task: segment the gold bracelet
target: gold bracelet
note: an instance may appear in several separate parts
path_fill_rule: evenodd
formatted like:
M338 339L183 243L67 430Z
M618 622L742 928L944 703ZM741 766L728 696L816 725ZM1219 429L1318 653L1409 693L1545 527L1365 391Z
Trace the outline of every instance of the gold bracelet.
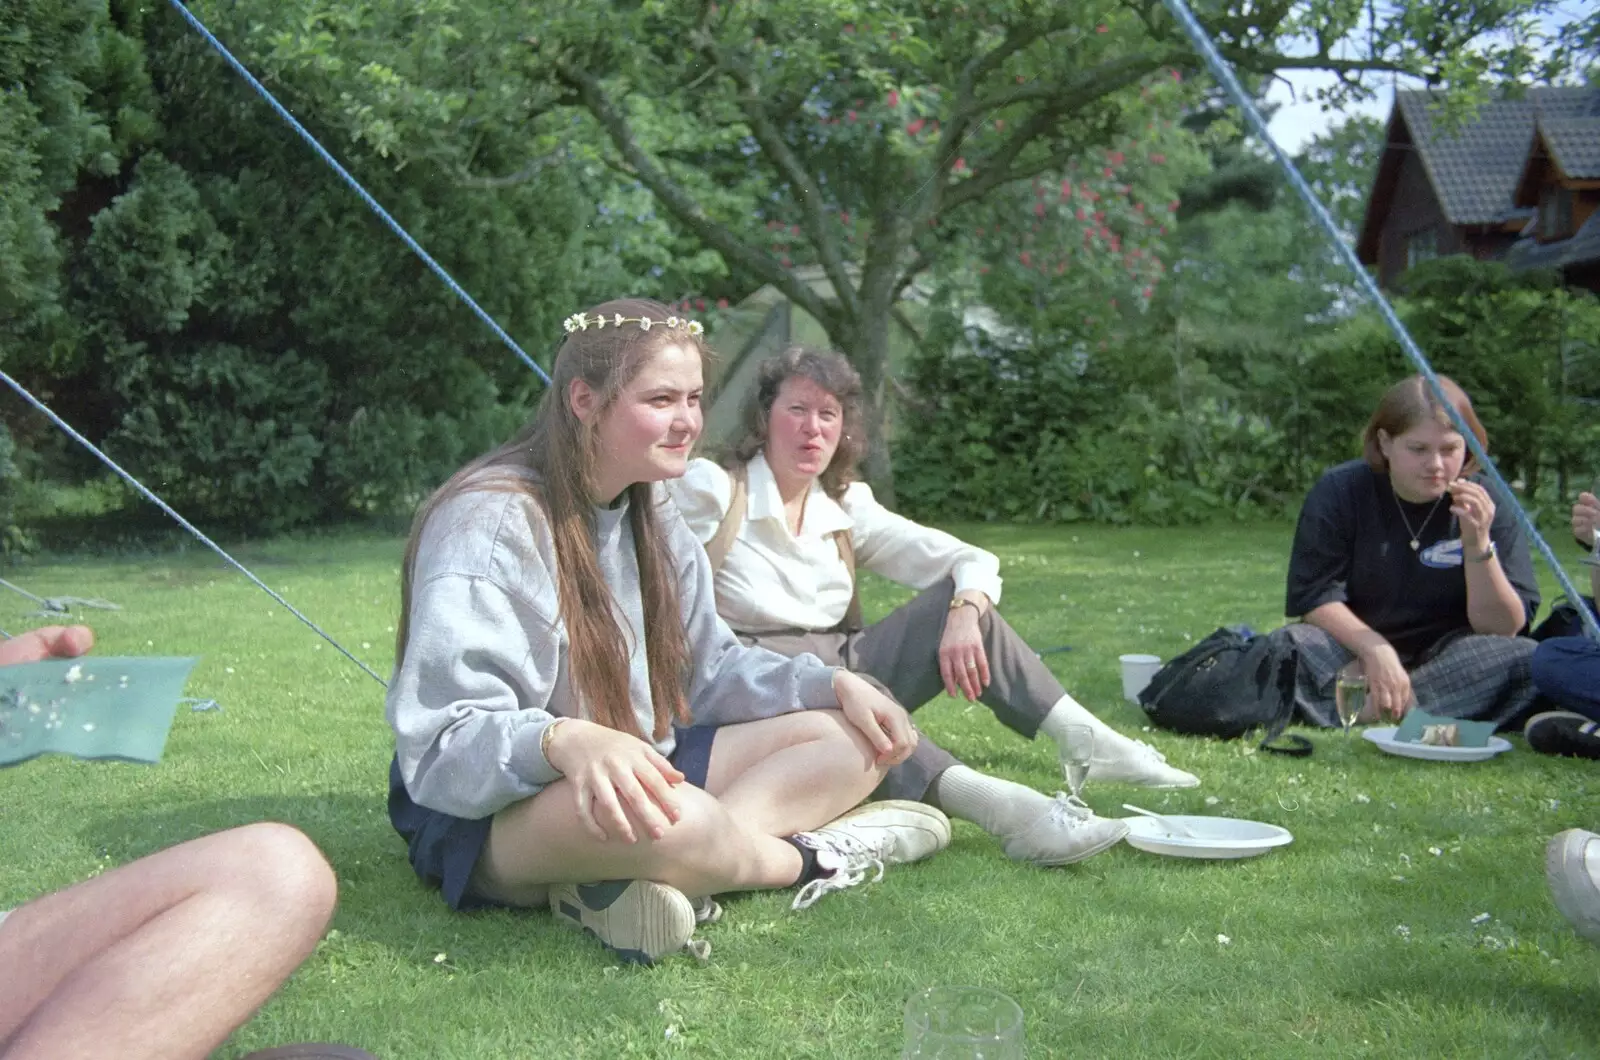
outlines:
M569 719L558 716L548 723L542 732L539 744L541 754L549 763L549 746L555 729Z

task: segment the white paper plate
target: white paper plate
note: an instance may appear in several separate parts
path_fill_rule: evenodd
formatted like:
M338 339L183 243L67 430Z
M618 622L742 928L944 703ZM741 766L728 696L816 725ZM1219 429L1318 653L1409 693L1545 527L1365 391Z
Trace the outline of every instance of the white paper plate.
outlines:
M1236 859L1259 855L1292 842L1292 833L1280 826L1235 818L1168 814L1167 818L1187 828L1194 836L1184 836L1173 831L1161 820L1144 816L1124 817L1130 827L1126 842L1139 849L1169 856L1208 859Z
M1492 735L1485 747L1458 747L1427 745L1416 742L1401 742L1393 739L1398 727L1389 726L1362 730L1362 737L1388 753L1405 757L1435 761L1462 762L1475 762L1487 760L1498 754L1512 749L1512 744L1500 737Z

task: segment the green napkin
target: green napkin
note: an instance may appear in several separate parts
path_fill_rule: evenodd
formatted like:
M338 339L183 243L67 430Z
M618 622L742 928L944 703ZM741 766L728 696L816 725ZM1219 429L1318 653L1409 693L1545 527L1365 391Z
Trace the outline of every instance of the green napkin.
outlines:
M0 667L0 766L13 765L51 751L88 759L120 759L154 764L160 759L184 685L197 659L192 657L85 657L74 659L56 659Z
M1464 720L1442 716L1436 716L1413 706L1405 715L1393 738L1397 742L1418 742L1423 735L1424 728L1431 725L1455 725L1458 729L1457 747L1485 747L1495 730L1495 723Z

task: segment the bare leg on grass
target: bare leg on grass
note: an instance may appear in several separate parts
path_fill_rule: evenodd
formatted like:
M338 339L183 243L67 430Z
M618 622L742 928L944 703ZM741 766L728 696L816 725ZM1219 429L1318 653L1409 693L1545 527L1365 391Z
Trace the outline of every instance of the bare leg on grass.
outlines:
M801 871L801 857L794 845L778 838L822 825L866 797L884 775L865 740L837 711L819 709L718 729L705 790L682 784L677 790L683 814L657 841L636 821L637 842L599 841L579 821L572 785L564 779L496 815L480 864L480 875L495 898L535 906L545 885L616 879L646 879L666 884L692 896L739 890L784 888L793 884Z
M336 896L335 875L312 841L284 824L256 824L182 843L25 905L0 924L0 964L7 981L0 991L0 1060L112 1055L122 1060L202 1060L247 1020L314 949L332 915Z

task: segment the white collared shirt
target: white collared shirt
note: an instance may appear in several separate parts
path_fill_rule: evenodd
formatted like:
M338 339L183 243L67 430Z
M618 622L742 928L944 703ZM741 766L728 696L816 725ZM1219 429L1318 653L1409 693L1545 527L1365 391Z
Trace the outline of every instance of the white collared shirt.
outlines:
M834 628L844 617L854 590L848 570L829 534L849 530L858 566L920 591L952 576L957 590L979 590L998 604L1002 585L997 557L943 532L920 525L883 508L865 482L852 483L837 503L815 481L806 500L800 535L790 533L777 483L763 455L757 454L747 465L747 515L714 581L718 613L734 630L757 633L791 629L824 630ZM692 459L684 476L665 483L690 528L704 545L715 535L732 501L729 472L709 459Z

